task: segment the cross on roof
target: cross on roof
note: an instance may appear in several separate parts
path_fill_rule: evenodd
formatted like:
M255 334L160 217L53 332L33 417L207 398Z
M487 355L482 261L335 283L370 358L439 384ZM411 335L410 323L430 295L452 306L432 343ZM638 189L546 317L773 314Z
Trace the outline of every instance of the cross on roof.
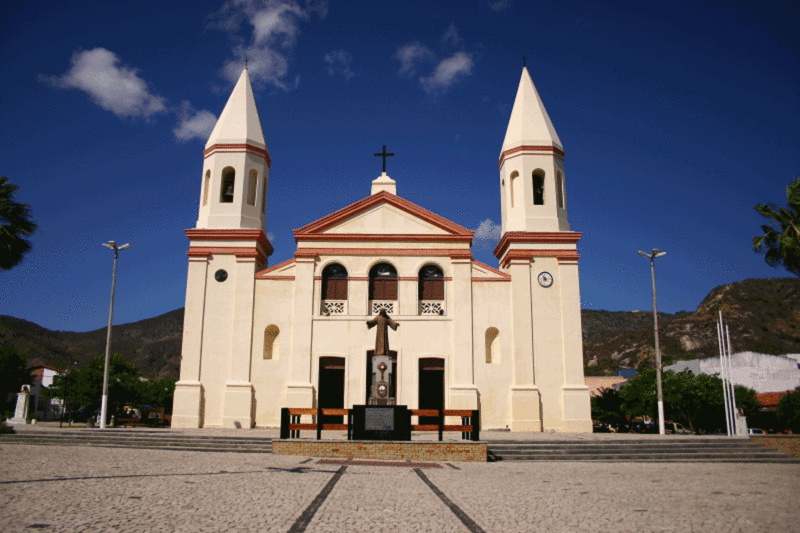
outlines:
M392 153L387 153L386 150L386 145L383 145L383 149L382 153L376 153L373 155L378 156L383 158L383 165L382 170L385 175L386 172L386 157L393 156L396 154Z

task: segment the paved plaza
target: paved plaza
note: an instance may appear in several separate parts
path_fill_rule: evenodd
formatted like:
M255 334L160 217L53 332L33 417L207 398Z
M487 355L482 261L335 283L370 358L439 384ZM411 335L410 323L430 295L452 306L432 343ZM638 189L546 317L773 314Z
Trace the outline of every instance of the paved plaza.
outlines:
M363 531L502 532L621 532L672 531L677 532L800 531L800 464L665 464L552 462L393 464L389 466L325 463L315 458L253 454L0 444L4 467L0 471L0 532L180 531L185 532L359 532Z

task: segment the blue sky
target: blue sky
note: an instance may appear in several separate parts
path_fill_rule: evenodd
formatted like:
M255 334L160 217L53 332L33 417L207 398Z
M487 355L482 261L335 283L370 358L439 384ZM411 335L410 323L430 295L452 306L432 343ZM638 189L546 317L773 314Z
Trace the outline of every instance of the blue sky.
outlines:
M188 241L182 231L195 225L200 192L203 145L247 57L271 161L267 230L275 248L270 265L289 259L296 248L290 231L367 196L382 162L372 155L384 145L396 155L387 164L401 196L477 232L475 258L495 266L491 228L500 221L497 161L521 71L523 56L565 149L567 199L572 230L584 232L579 248L583 308L616 310L651 309L649 262L635 252L659 247L669 253L656 264L660 311L693 310L714 286L754 277L784 277L788 273L768 267L750 247L762 221L750 206L766 202L785 203L785 185L800 172L800 15L790 2L632 3L487 1L445 2L260 2L246 1L14 2L4 5L0 38L0 173L19 186L18 200L29 204L40 229L23 264L0 275L0 312L60 330L92 330L106 324L113 254L100 244L109 240L133 245L120 254L115 323L142 320L184 305Z

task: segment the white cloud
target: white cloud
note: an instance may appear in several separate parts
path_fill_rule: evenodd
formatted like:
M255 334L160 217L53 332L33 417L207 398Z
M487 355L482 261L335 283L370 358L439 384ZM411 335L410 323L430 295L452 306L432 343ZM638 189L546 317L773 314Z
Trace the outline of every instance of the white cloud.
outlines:
M400 61L401 65L398 75L410 77L416 75L417 71L426 63L434 63L435 65L429 75L419 77L420 85L425 92L432 95L443 94L453 85L471 74L474 64L471 53L464 51L464 44L455 25L451 23L440 39L440 51L441 55L437 55L424 45L416 41L411 42L398 49L394 57ZM444 59L440 59L443 55L453 53ZM459 51L452 53L453 47Z
M300 33L300 23L315 14L323 19L327 14L327 2L307 0L303 5L296 1L261 0L228 0L218 12L211 15L207 20L208 27L227 31L231 33L237 43L232 50L234 57L226 61L222 69L223 76L233 83L237 80L247 58L249 73L253 81L265 83L286 90L297 86L298 78L289 79L289 60ZM236 34L245 20L251 26L252 36L247 40Z
M470 55L464 52L457 52L452 56L441 61L436 67L430 76L420 78L420 82L422 87L427 93L432 94L445 93L451 86L470 74L473 67L473 61Z
M457 29L453 22L452 22L443 36L442 35L441 41L443 44L454 47L459 47L462 43L462 39L459 37Z
M59 77L44 78L56 87L80 89L88 94L96 104L120 117L141 117L148 118L152 115L166 111L166 99L150 92L147 84L138 74L138 70L121 64L116 54L104 48L93 48L95 49L76 52L71 59L72 67L67 73Z
M489 218L480 223L474 234L474 250L486 250L494 247L501 236L501 225L495 223Z
M433 60L435 56L429 49L418 42L411 42L398 49L394 57L401 61L401 67L398 73L401 76L413 76L416 72L417 67L423 62Z
M496 12L502 12L508 9L512 5L512 0L487 0L487 4L489 8Z
M44 76L40 78L56 87L67 88L76 88L88 93L96 104L121 118L136 117L150 118L153 114L170 112L177 115L178 123L173 132L178 140L184 141L196 138L205 140L213 129L217 119L211 112L195 110L187 100L178 107L168 106L168 100L153 93L143 79L139 77L137 69L121 64L119 57L115 53L103 48L74 52L70 70L62 76Z
M172 130L176 138L182 141L187 141L196 138L204 141L208 138L216 123L217 117L212 113L205 110L199 111L194 109L188 101L184 101L178 113L179 124Z
M482 222L476 230L474 237L475 240L482 241L488 241L499 240L501 236L501 227L499 224L495 224L492 220L488 218Z
M347 81L355 75L350 68L350 65L354 57L345 50L341 49L325 54L324 60L328 65L327 71L329 75L333 76L340 73Z

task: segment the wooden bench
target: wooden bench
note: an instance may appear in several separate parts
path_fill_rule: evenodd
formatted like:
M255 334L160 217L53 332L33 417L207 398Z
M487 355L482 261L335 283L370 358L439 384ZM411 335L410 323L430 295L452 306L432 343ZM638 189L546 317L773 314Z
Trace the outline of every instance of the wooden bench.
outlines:
M316 431L316 439L321 441L321 431L326 430L334 430L347 431L347 439L352 441L352 410L336 408L281 408L280 439L300 438L300 431ZM438 432L438 440L442 441L444 431L457 431L462 433L462 440L479 441L480 414L478 410L430 410L410 409L411 416L424 417L437 417L437 424L412 424L411 431L426 432L434 431ZM347 424L321 424L322 416L346 416ZM462 425L445 425L445 418L449 416L457 416L462 418ZM311 423L300 423L303 415L315 417L315 421Z

